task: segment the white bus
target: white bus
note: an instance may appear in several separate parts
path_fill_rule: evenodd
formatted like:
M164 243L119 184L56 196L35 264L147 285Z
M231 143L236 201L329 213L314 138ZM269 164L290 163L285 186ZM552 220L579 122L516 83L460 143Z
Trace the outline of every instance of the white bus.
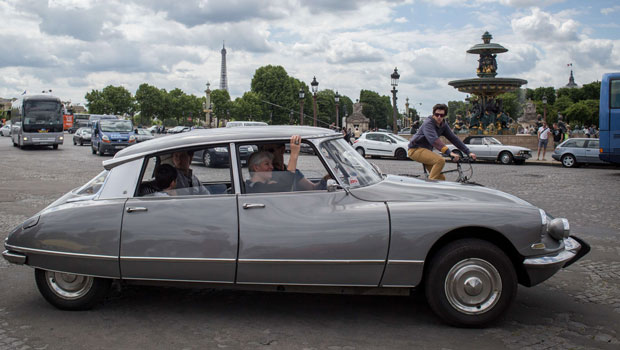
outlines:
M24 95L12 103L11 112L12 127L11 134L13 145L19 147L37 145L49 145L56 149L64 142L63 129L63 106L59 98L51 95Z

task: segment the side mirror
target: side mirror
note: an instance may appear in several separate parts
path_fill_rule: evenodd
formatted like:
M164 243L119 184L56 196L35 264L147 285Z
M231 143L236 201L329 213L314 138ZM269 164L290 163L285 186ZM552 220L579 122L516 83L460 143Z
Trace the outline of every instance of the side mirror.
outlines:
M332 192L336 191L340 187L337 182L333 179L328 179L326 183L326 188L328 192Z

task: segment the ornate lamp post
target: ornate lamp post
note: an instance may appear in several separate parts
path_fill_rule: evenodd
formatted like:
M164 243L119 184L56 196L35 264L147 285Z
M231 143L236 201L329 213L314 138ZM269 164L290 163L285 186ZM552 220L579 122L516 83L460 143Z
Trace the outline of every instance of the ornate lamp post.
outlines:
M338 93L338 91L336 91L335 98L334 96L336 107L336 127L339 128L339 102L340 96Z
M319 83L314 76L312 83L311 81L311 87L313 95L313 117L314 119L313 126L317 127L317 95L318 87Z
M300 111L300 125L303 125L304 123L304 114L303 110L305 93L303 87L299 90Z
M212 91L210 89L210 84L208 81L206 85L208 87L205 91L206 95L206 99L205 106L209 108L204 112L208 113L208 127L211 128L212 126L212 114L211 116L212 108L211 98L210 96Z
M544 108L544 117L543 115L544 119L543 119L546 123L547 119L546 121L547 109L547 99L546 95L543 95L542 100L542 101Z
M396 95L397 91L396 88L398 85L398 81L400 77L399 73L398 72L396 67L391 75L391 80L393 99L393 127L392 132L396 134L398 132L397 121L397 110L396 103L397 99Z

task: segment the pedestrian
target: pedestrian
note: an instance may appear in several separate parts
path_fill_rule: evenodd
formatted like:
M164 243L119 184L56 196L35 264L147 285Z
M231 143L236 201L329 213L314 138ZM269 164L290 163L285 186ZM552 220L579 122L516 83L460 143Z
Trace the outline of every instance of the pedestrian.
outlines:
M560 143L564 141L564 134L562 129L560 129L557 123L554 123L553 126L552 132L554 143L554 148L558 146Z
M545 121L544 122L543 120L542 125L539 129L537 134L538 140L538 147L537 160L540 160L540 157L541 147L543 151L543 155L542 160L545 161L546 150L549 138L551 131Z
M358 127L355 127L354 136L356 140L360 138L359 137L361 136L361 133Z
M350 135L347 131L346 127L343 127L342 129L342 133L344 136L345 141L349 143L350 144L351 144Z

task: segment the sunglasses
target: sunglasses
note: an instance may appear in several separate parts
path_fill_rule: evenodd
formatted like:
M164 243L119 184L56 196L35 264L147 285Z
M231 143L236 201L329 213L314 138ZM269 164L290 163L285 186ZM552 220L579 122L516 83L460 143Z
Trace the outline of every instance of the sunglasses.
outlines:
M445 114L438 113L434 113L434 116L439 117L445 117Z

